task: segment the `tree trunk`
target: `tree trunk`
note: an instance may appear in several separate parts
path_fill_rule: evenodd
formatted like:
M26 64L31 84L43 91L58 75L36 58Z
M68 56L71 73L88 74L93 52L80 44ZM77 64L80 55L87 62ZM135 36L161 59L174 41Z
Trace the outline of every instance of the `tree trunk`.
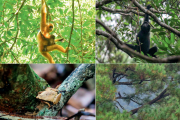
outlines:
M3 64L1 65L0 66L0 111L4 111L10 113L18 113L22 114L26 112L27 111L34 111L35 108L38 102L36 101L39 101L35 98L39 91L41 91L45 89L46 88L42 86L44 86L47 84L45 80L41 78L32 70L28 64L7 64Z
M36 95L37 96L39 91L41 91L45 90L47 83L44 79L40 78L30 67L28 64L19 65L13 64L9 65L7 64L3 64L5 65L0 65L0 96L0 111L4 111L9 113L13 113L24 114L27 112L33 112L38 104L40 103L40 100L36 99ZM46 105L39 111L37 115L40 116L56 116L58 112L68 101L71 97L79 88L83 83L85 81L91 78L95 77L95 65L93 64L81 64L67 77L58 89L58 93L62 93L59 103L54 105L53 105L49 110L47 105Z

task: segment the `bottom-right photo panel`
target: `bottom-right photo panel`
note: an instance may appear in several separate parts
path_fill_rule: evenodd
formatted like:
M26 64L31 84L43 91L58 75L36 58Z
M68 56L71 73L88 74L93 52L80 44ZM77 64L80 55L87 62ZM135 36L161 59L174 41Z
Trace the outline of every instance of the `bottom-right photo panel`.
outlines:
M180 64L97 64L96 67L96 120L117 120L119 119L124 120L180 120Z

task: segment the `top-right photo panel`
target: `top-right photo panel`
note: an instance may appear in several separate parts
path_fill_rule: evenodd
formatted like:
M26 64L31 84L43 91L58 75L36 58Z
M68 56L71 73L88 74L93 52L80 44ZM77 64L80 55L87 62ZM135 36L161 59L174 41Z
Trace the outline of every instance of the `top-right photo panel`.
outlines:
M175 63L180 62L180 2L177 0L158 0L154 1L138 0L97 0L96 3L96 56L96 63Z

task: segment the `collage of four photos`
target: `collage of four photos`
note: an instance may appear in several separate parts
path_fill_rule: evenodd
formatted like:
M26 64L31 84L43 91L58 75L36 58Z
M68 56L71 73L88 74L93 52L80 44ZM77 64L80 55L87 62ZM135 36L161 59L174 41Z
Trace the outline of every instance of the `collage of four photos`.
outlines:
M158 0L154 1L146 0L0 0L0 17L0 120L34 120L38 119L51 120L180 120L180 0Z

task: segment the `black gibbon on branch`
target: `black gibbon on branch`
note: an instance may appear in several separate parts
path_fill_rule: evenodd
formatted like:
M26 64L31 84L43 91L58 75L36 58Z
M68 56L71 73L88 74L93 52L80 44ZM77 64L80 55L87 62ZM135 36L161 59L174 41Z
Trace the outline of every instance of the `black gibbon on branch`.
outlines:
M155 63L165 63L180 62L180 55L175 55L160 59L161 58L156 58L155 52L156 53L157 51L157 47L155 46L151 48L150 47L150 33L149 16L150 16L153 18L156 23L170 31L179 36L180 34L180 32L169 26L161 22L151 11L154 11L152 10L150 11L151 6L149 5L145 8L139 4L136 0L132 0L133 4L141 10L145 15L144 22L141 26L141 30L138 34L136 38L136 41L137 45L133 45L124 43L119 39L117 33L110 28L108 27L102 22L96 18L96 23L102 26L107 32L100 30L97 29L96 31L96 35L101 35L108 38L116 47L116 48L120 49L132 57L133 55L150 62ZM106 9L106 11L108 11L103 5L107 4L107 0L103 0L103 1L96 3L96 7L98 10L101 5L101 9ZM144 55L141 54L141 50L144 54ZM152 58L147 56L148 55L152 56ZM111 12L112 14L112 11Z

